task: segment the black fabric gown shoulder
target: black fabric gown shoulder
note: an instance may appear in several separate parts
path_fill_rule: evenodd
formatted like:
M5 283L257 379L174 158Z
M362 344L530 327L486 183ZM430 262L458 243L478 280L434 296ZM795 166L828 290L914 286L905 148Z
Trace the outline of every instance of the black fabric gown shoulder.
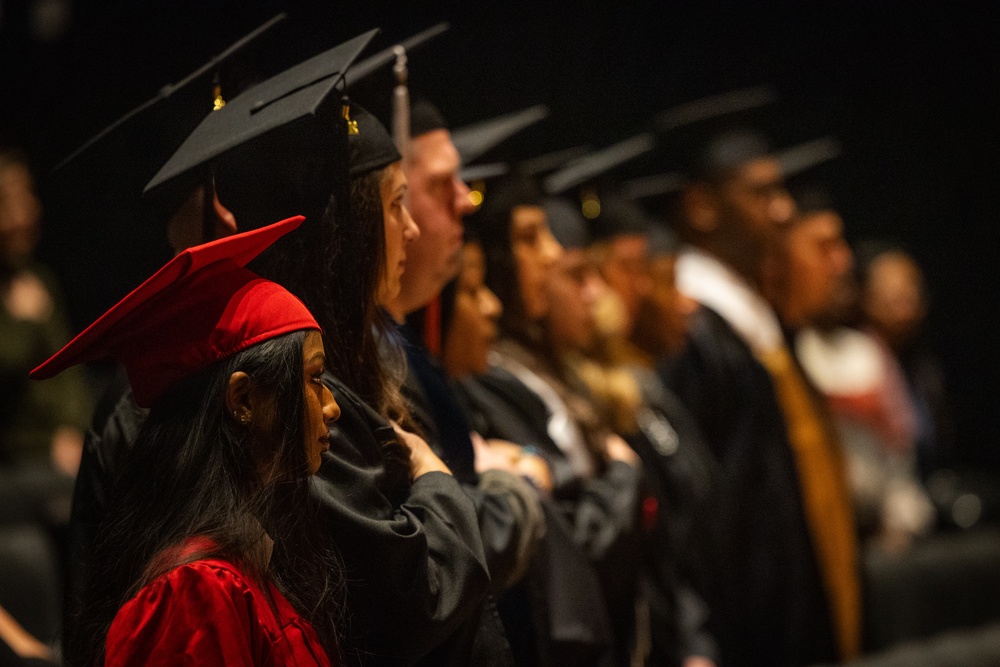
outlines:
M696 311L686 351L659 369L664 382L690 411L717 460L720 475L716 537L720 550L715 579L706 598L713 615L710 627L720 645L724 665L800 665L835 660L837 655L827 603L804 514L792 450L787 438L784 420L767 371L757 362L748 346L716 312L704 307Z
M323 376L341 407L341 417L331 430L331 447L312 486L324 513L325 529L330 530L346 570L351 644L358 665L510 665L506 641L497 615L484 605L489 579L474 506L453 477L442 473L426 473L410 486L405 475L394 475L384 459L381 444L393 436L391 427L330 374ZM137 434L145 415L126 392L108 415L99 414L86 442L75 493L71 523L72 551L77 567L69 590L79 590L96 530L106 514L107 493L129 445Z
M399 328L406 342L407 376L402 390L412 419L423 433L432 448L450 468L476 506L481 534L491 577L493 593L498 594L523 574L539 537L544 530L544 522L536 491L524 480L504 471L489 471L481 477L475 471L475 455L470 436L471 429L462 406L442 368L429 354L412 329L404 325Z
M493 365L486 375L459 382L459 396L469 408L473 428L484 435L535 447L548 460L554 476L553 498L545 501L548 531L532 570L535 628L521 629L537 643L538 664L595 665L620 663L623 656L615 652L624 646L618 625L631 623L635 573L628 567L635 554L636 520L640 472L623 462L612 462L602 474L588 481L575 476L568 461L547 433L548 410L540 398L506 370ZM618 603L625 598L629 604L623 616ZM517 631L509 629L514 645Z

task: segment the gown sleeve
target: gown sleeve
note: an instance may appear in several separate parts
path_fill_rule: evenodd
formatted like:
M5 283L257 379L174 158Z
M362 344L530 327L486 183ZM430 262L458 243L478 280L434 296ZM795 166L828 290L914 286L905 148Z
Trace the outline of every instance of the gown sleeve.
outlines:
M453 662L438 660L435 664L485 664L481 661L469 661L468 629L472 634L488 592L490 581L475 506L456 479L441 472L426 473L400 492L387 479L387 468L381 452L383 441L395 438L392 429L333 377L324 376L342 409L341 417L331 428L332 445L312 483L325 526L335 538L346 570L351 642L369 665L411 665L444 647L463 657Z
M262 658L269 653L267 635L257 621L255 594L238 574L230 570L209 565L202 562L178 567L150 583L120 609L111 626L106 641L106 666L159 665L249 666L263 663Z

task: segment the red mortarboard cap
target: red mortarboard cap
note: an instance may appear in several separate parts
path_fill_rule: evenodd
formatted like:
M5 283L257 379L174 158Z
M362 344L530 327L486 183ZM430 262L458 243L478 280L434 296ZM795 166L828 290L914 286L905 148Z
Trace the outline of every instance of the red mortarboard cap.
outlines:
M320 328L311 314L299 300L281 286L260 277L243 267L279 238L297 228L305 220L300 215L253 231L231 236L183 251L30 374L33 379L48 379L70 366L112 356L124 364L138 405L149 408L171 385L208 365L269 339L299 330Z

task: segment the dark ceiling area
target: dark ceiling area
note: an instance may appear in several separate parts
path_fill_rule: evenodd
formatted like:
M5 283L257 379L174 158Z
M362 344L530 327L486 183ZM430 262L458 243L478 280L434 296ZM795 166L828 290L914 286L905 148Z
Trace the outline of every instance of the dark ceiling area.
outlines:
M409 55L410 89L435 101L455 127L541 102L550 108L549 118L506 144L502 158L523 159L575 145L602 147L645 130L659 112L692 99L746 86L770 85L779 95L768 127L779 147L832 134L844 150L821 171L845 218L848 239L887 238L906 244L925 270L932 302L927 332L945 367L963 460L1000 468L1000 357L995 340L1000 327L1000 219L1000 25L988 3L870 2L665 2L491 3L154 0L0 0L0 141L27 151L42 182L50 168L100 129L155 94L162 85L179 80L241 36L282 10L289 17L244 65L260 78L376 26L383 30L369 48L373 53L443 20L451 25L447 32ZM73 262L75 247L61 241L66 230L54 221L45 228L42 256L60 273ZM355 94L370 109L388 108L392 82L389 70L372 77Z

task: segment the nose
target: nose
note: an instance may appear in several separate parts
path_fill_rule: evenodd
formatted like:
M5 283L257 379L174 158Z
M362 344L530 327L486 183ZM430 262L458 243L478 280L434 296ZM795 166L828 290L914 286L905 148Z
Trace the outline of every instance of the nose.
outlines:
M542 255L543 259L547 266L551 266L561 259L564 253L564 249L558 241L551 233L550 231L546 230L544 241L544 246Z
M837 277L846 275L853 268L853 255L849 246L843 241L839 241L833 251L834 258L833 263Z
M467 184L456 175L454 178L454 207L457 214L461 217L467 216L475 211L476 207L469 198L470 190Z
M581 292L582 299L586 305L591 306L597 302L605 292L608 286L596 271L586 275Z
M795 203L788 191L784 187L780 187L773 195L768 205L768 215L772 222L778 225L784 225L790 221L795 212Z
M498 319L502 315L503 309L502 303L496 295L488 288L484 286L480 291L480 297L481 311L483 315L491 319Z
M404 228L403 234L405 243L409 243L418 239L421 234L420 229L410 213L408 207L403 206Z
M326 422L329 423L338 420L341 415L341 410L337 402L329 388L324 383L322 413Z

